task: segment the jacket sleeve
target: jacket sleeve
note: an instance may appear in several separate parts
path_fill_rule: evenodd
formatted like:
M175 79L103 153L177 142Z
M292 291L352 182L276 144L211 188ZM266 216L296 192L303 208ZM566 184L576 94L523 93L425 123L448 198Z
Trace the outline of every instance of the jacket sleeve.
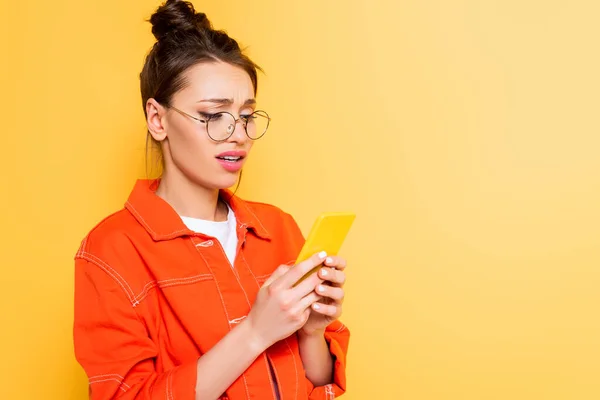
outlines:
M328 326L325 333L325 338L329 346L329 349L334 361L334 366L333 383L327 385L314 387L310 381L306 378L308 391L309 400L329 400L338 397L346 392L346 357L349 343L350 333L347 327L338 320Z
M90 400L126 399L131 400L162 400L166 399L181 400L195 400L196 362L181 365L163 373L157 373L154 367L154 360L157 355L157 348L149 336L145 325L139 317L126 292L109 268L103 267L100 260L96 263L76 257L75 264L75 281L74 324L73 328L75 356L88 376Z
M326 400L333 399L345 393L346 389L346 359L349 343L350 333L348 329L342 322L338 320L329 325L325 332L325 338L328 344L334 363L333 383L327 385L315 387L310 380L306 379L308 391L309 400ZM305 239L299 227L292 217L288 215L287 227L294 252L292 255L294 259L299 253L305 241Z

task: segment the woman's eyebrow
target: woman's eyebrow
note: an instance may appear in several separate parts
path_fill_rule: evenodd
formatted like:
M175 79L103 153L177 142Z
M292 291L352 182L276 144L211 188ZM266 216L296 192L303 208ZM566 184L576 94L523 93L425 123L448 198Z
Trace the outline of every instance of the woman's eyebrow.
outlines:
M210 99L206 99L200 100L197 103L209 102L213 103L217 103L223 105L230 105L234 103L233 99L221 98L214 98ZM251 99L247 99L244 103L245 107L247 105L255 105L257 101L253 98Z

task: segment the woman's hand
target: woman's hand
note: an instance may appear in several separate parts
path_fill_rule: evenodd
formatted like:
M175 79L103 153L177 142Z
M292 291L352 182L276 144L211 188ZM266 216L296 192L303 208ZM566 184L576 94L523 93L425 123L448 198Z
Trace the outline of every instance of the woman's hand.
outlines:
M326 327L332 322L340 317L342 310L342 305L344 298L344 292L343 288L346 278L344 270L346 266L346 260L340 257L331 256L326 258L324 267L318 271L318 276L322 282L318 283L315 289L315 294L319 294L319 300L312 303L312 311L306 323L299 332L299 334L308 336L317 335L323 336Z
M264 284L259 291L255 302L245 322L249 323L255 342L262 349L266 349L276 342L290 336L304 326L311 314L311 307L321 296L315 292L315 287L323 282L317 273L312 275L294 287L295 283L308 272L324 262L326 255L322 252L292 267L281 265Z

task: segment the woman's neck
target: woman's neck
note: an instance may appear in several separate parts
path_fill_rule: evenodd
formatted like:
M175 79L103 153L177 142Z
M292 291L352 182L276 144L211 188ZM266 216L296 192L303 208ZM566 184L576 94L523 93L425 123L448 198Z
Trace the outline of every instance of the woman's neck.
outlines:
M223 202L219 200L219 191L216 189L209 189L192 182L182 174L170 174L165 171L162 176L158 187L155 194L160 197L172 206L179 215L194 218L212 221L223 221L227 220L228 208Z

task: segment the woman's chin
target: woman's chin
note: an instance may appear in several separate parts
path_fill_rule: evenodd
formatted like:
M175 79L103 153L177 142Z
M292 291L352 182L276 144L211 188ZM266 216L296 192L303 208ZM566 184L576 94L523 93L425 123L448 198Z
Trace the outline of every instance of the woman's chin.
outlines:
M216 190L229 189L233 188L237 185L240 176L240 172L225 172L219 171L218 173L214 173L210 175L197 173L188 175L188 179L189 179L197 185L212 190Z
M236 174L231 174L231 176L225 177L222 178L215 182L215 185L217 189L230 189L236 186L238 182L239 174L240 173Z

